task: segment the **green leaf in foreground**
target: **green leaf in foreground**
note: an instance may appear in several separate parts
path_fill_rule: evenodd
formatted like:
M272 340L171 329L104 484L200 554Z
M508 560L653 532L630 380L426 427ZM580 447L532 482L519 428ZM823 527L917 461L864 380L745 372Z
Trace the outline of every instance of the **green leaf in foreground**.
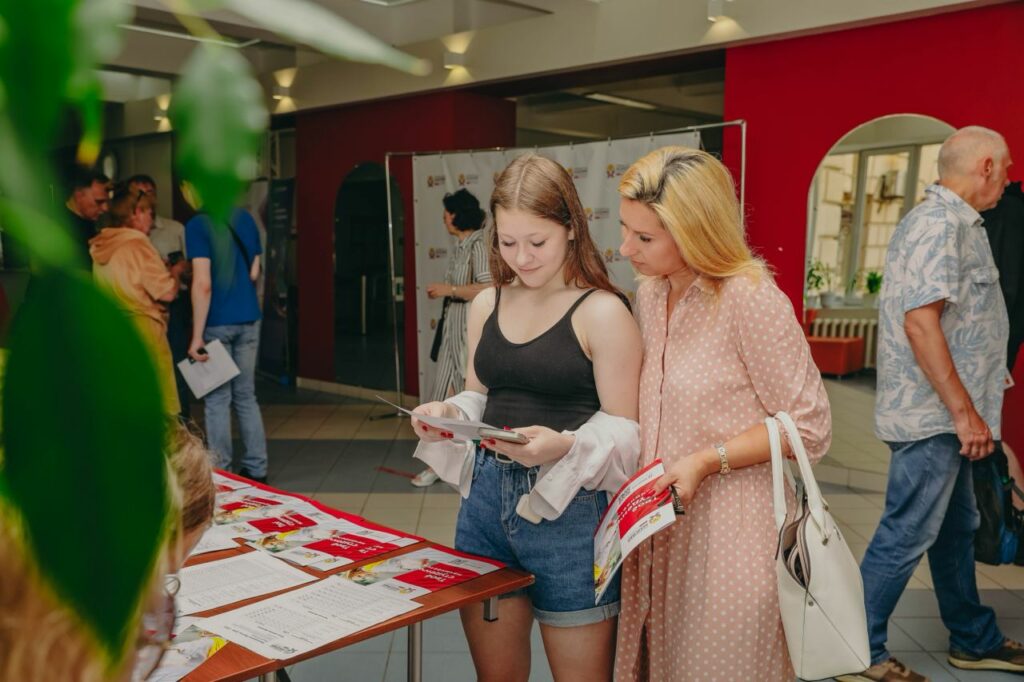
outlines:
M0 198L0 224L4 225L4 230L26 247L38 263L51 266L70 266L77 265L76 261L80 256L66 227L40 212L6 199Z
M362 29L349 23L335 13L306 0L226 0L225 6L237 13L270 30L316 49L326 54L344 59L380 64L416 75L425 75L431 71L431 62L401 52Z
M268 119L261 88L251 75L249 64L235 49L204 42L192 52L173 97L170 115L176 131L176 161L181 175L192 183L201 198L204 210L220 222L226 220L230 209L238 199L245 184L254 177L257 167L257 155Z
M9 497L21 513L29 546L44 577L87 625L113 661L119 661L134 640L143 591L152 575L167 525L168 505L163 447L165 425L157 376L147 351L129 318L84 274L49 270L34 277L12 328L3 392L4 457L2 473Z
M1 11L6 28L3 39L0 43L0 81L6 94L4 112L11 122L14 135L28 156L49 152L52 136L56 130L66 85L73 67L72 57L67 47L72 38L72 16L75 0L38 0L30 1L6 0Z
M80 164L87 166L93 165L98 157L103 136L103 111L101 87L95 69L97 65L110 60L117 55L121 47L121 24L130 23L134 7L126 0L81 0L74 9L73 24L74 67L68 82L68 99L78 107L82 119L83 135L79 145L77 157Z

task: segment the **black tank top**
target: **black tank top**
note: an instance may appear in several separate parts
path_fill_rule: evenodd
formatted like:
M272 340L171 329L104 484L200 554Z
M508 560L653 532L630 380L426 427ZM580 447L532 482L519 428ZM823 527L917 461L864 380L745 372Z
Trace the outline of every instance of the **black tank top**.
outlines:
M578 429L601 408L593 372L593 363L584 353L572 328L571 317L580 304L597 289L585 292L555 325L532 340L519 344L508 341L497 326L501 290L500 286L497 290L494 310L485 323L474 357L474 366L477 377L489 391L483 421L499 428L538 425L558 431Z

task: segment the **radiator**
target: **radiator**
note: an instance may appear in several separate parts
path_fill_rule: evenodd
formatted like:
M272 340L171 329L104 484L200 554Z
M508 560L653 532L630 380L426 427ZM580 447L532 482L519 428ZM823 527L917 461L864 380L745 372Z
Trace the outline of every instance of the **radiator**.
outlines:
M875 368L877 336L877 328L878 324L876 319L860 318L817 318L811 326L811 333L815 336L841 338L864 337L864 366L868 368Z

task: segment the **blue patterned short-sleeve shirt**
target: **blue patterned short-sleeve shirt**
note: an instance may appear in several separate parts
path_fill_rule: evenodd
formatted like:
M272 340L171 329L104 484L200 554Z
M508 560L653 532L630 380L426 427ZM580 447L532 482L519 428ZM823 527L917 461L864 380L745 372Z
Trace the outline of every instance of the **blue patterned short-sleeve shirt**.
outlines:
M903 328L906 312L940 300L947 302L939 320L958 374L977 410L998 440L1000 436L1000 420L1006 377L1006 354L1009 326L1005 304L998 284L998 274L980 214L949 188L934 184L926 190L926 199L903 218L890 241L887 253L879 312L878 383L875 411L875 434L884 441L909 442L955 431L950 413L918 364Z

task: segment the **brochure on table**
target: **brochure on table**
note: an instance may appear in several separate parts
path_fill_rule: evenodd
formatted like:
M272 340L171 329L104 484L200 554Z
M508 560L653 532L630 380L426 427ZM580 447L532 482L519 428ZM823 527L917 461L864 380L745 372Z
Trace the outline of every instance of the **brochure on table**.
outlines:
M247 489L219 495L215 509L212 531L220 536L249 537L300 529L332 522L335 517L298 498L260 490Z
M222 649L228 643L223 637L201 629L193 625L196 619L184 617L178 621L187 621L187 627L179 628L177 622L174 630L173 639L168 645L161 658L158 667L145 678L146 682L177 682ZM133 675L133 681L140 678Z
M456 551L439 548L431 548L416 551L365 565L344 573L343 578L381 592L407 599L411 599L462 583L503 567L502 563L462 554Z
M419 604L370 590L337 577L330 577L311 585L222 614L199 621L198 627L218 634L266 658L285 659L306 653L334 641L418 608Z
M635 549L642 541L676 521L669 490L656 494L653 489L654 483L665 473L661 460L655 460L632 477L620 488L611 501L594 537L594 561L595 603L599 601L627 555Z
M420 541L418 537L390 532L372 527L366 521L338 519L329 523L299 530L268 534L249 541L249 545L268 552L279 558L301 566L307 566L317 570L326 571L391 552L402 547L414 544Z

